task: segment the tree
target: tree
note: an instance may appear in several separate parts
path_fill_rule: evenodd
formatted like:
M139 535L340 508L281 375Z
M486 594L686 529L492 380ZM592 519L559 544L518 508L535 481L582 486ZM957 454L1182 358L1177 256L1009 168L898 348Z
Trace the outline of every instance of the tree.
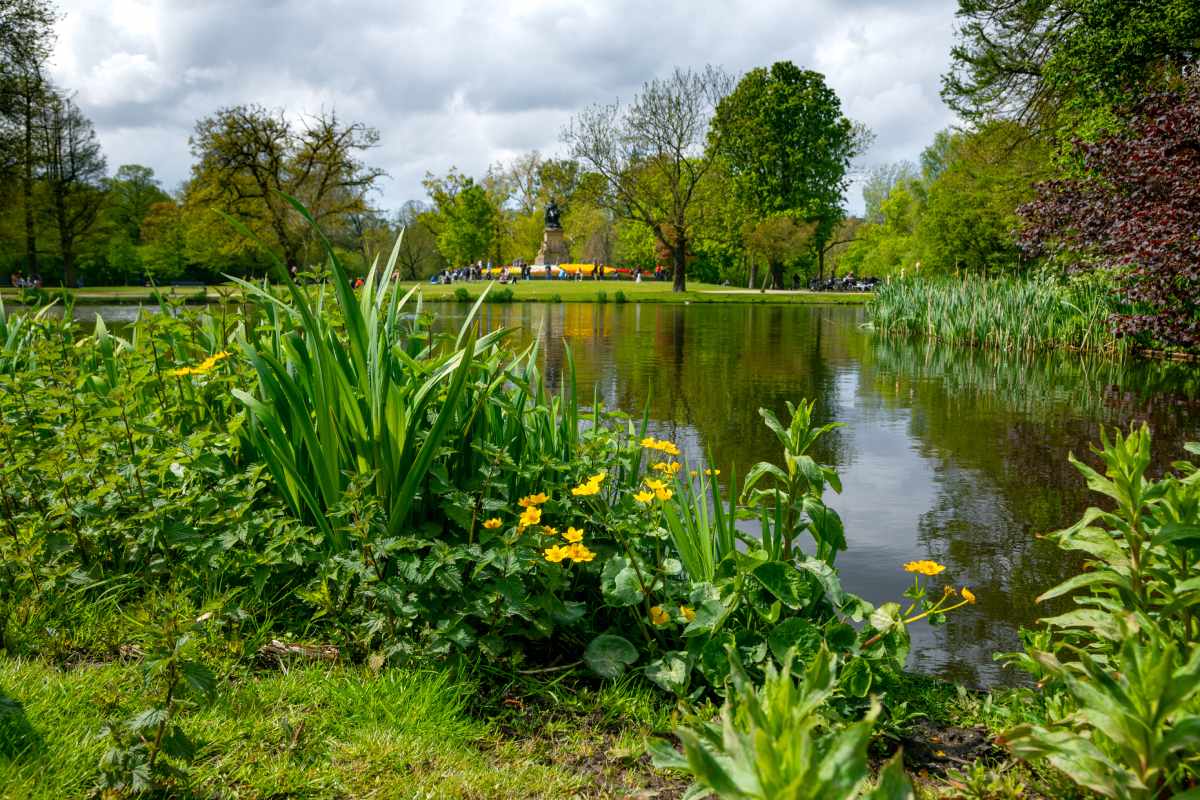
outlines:
M142 244L142 224L151 206L170 200L169 196L161 189L152 168L135 164L129 164L120 166L114 176L107 181L108 214L114 224L122 230L130 242L136 246Z
M802 70L790 62L778 62L769 69L757 68L744 75L733 92L720 102L713 121L711 147L729 163L736 188L760 219L781 215L816 224L812 239L819 253L843 215L841 205L851 161L862 146L865 133L842 114L840 100L818 72ZM782 288L782 264L771 263L776 288Z
M460 190L440 208L440 227L437 237L438 249L451 265L459 266L485 259L496 235L496 214L484 188L468 177Z
M882 204L895 186L906 184L917 179L917 171L910 161L900 161L895 163L879 165L869 170L862 191L865 204L865 220L878 225L883 222Z
M66 286L74 285L77 248L80 239L93 229L103 204L106 163L91 123L69 97L55 96L44 108L40 117L38 135L43 166L42 177L47 190L50 215L56 227Z
M653 232L660 245L670 252L674 274L674 291L685 291L690 232L697 189L713 165L714 152L705 148L706 131L715 108L732 84L731 76L712 66L699 71L676 68L668 78L649 81L627 107L619 104L592 106L574 117L561 136L573 156L601 176L604 186L597 201L617 216L643 223Z
M212 116L199 121L189 142L197 162L193 167L193 191L204 191L224 212L251 222L262 222L260 227L270 232L289 266L305 265L310 230L283 195L293 196L304 204L318 224L333 227L343 224L345 215L366 210L366 198L384 171L366 166L358 155L378 145L378 131L360 123L341 124L334 111L292 122L280 111L273 112L257 105L223 108Z
M1076 147L1085 174L1041 183L1036 200L1020 209L1025 222L1021 241L1031 254L1049 256L1075 269L1107 271L1114 274L1122 297L1133 306L1118 319L1118 329L1125 334L1145 337L1160 345L1189 348L1200 346L1200 204L1200 81L1196 80L1181 90L1151 94L1131 110L1123 131Z
M443 268L445 263L437 248L437 239L431 227L432 212L423 204L418 201L409 201L403 205L397 215L397 224L402 230L402 238L397 260L397 268L402 276L409 280L418 280L434 273Z
M1065 124L1076 134L1080 128L1100 130L1111 121L1109 110L1131 99L1134 87L1173 74L1200 49L1200 5L1193 0L959 0L958 44L951 50L952 69L943 77L943 97L953 110L975 122L1002 115L1042 128Z
M33 273L38 271L38 251L35 218L34 177L39 155L36 145L35 131L40 110L49 97L44 77L44 66L52 51L57 15L53 4L45 0L0 0L0 175L14 169L20 173L21 181L27 271Z
M985 273L1011 273L1021 267L1016 232L1018 221L1017 208L1034 197L1034 184L1050 175L1050 153L1043 141L1017 122L999 120L986 123L976 131L955 134L952 138L946 165L938 177L925 186L925 198L917 227L917 235L922 258L927 268L943 272L963 270Z
M146 273L158 281L167 281L178 277L184 273L188 262L183 211L174 201L168 200L151 205L143 219L142 230L144 245L141 252L141 261Z
M783 279L782 274L783 264L799 257L810 248L812 237L817 227L816 223L798 222L795 218L788 216L771 216L761 221L746 235L746 244L749 252L763 259L769 266L775 288L783 288Z

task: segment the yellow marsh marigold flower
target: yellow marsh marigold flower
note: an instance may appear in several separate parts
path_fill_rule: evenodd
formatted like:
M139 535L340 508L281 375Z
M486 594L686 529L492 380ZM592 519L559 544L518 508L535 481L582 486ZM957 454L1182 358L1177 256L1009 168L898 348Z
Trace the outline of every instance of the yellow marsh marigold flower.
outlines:
M604 481L607 474L606 470L602 470L597 473L591 476L587 479L589 483L594 483L598 484Z
M696 478L698 475L698 471L693 469L689 471L689 476L692 478Z
M919 560L905 563L903 566L906 571L913 573L917 573L928 576L935 576L945 570L945 566L931 560Z
M544 493L539 492L539 493L527 496L521 499L518 504L523 508L527 508L543 504L548 500L548 496Z
M665 625L669 620L669 614L660 606L652 606L649 610L650 621L655 625Z
M976 602L976 596L965 586L961 591L961 595L968 603L973 604Z
M710 476L718 476L722 473L720 469L705 469L705 475Z
M558 532L556 528L547 525L543 527L543 533L548 536L557 536Z
M208 357L200 364L198 368L204 371L210 370L220 361L230 356L230 353L226 351L221 351Z
M696 615L694 609L688 606L684 606L680 605L680 613L689 624L694 621Z
M654 499L654 493L651 491L640 491L634 494L634 499L641 503L646 504Z
M657 449L657 440L652 437L645 437L640 441L640 445L644 448L653 449Z
M500 527L502 523L499 518L491 518L483 522L483 527L487 529L492 530L496 529Z
M569 527L562 535L567 542L574 543L578 543L582 541L584 535L583 531L574 527Z
M670 464L666 462L658 462L652 465L652 469L659 471L666 471L670 469Z
M571 491L574 496L590 496L597 495L600 491L599 483L587 482L575 487Z
M680 449L674 444L668 441L659 441L657 447L658 450L672 456L680 456Z
M569 547L556 545L544 550L544 557L546 561L553 563L558 563L564 560L569 555Z
M573 561L583 563L592 561L595 557L595 553L581 543L572 543L566 549L567 553L567 557L571 558Z
M646 479L644 482L649 489L653 491L659 491L666 488L666 484L662 481L653 479Z
M655 497L661 501L666 501L671 499L673 495L673 491L670 489L655 489Z
M539 523L541 518L541 511L539 508L530 506L520 515L520 526L523 527Z

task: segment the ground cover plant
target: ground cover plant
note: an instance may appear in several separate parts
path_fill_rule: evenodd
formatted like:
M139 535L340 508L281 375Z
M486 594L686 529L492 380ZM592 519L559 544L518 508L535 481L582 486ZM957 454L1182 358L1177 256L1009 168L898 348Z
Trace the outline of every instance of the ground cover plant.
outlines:
M940 622L976 597L931 560L901 564L915 579L903 598L875 606L841 588L836 559L848 546L840 517L825 501L841 487L835 470L813 459L812 446L834 426L815 423L812 403L789 405L786 420L761 410L780 454L722 482L713 467L685 462L676 443L649 435L646 422L585 397L574 381L570 352L558 392L547 391L535 347L511 351L504 330L479 335L480 296L457 331L438 333L418 294L389 280L394 261L375 268L357 291L332 253L328 287L244 285L240 306L192 311L171 305L119 331L43 314L0 317L0 565L0 633L4 650L3 775L32 794L48 772L63 794L120 796L224 790L222 770L237 771L248 795L369 791L377 778L335 765L367 759L361 726L380 725L370 757L398 758L418 784L453 771L461 793L520 796L518 786L460 766L488 741L547 797L581 786L579 771L525 758L521 739L536 736L527 720L497 743L497 727L511 709L544 706L566 688L618 682L614 703L644 710L616 722L618 733L573 741L633 755L630 769L592 771L615 797L649 782L682 790L672 768L686 768L702 791L726 797L810 796L815 787L873 797L911 796L897 757L880 770L917 714L901 697L911 624ZM1186 581L1196 506L1194 470L1147 493L1128 468L1114 498L1141 497L1120 515L1088 518L1135 530L1142 615L1163 618L1159 651L1174 652L1168 686L1188 686L1195 589ZM1048 688L1009 736L1016 754L1070 766L1051 750L1098 718L1065 716L1086 692L1045 632L1026 664L1044 670ZM1120 784L1157 791L1192 780L1186 748L1193 693L1163 699L1162 737ZM465 732L436 746L417 717L403 715L376 695L348 728L320 712L395 681L429 684L430 703L448 691L446 725ZM1115 649L1099 638L1078 661L1095 681L1119 657L1125 681L1145 654ZM670 732L670 705L680 709L682 753L660 744L654 752L667 773L653 773L642 756L645 736ZM260 765L271 748L305 764L296 781ZM346 691L333 695L287 681L295 668L302 684L325 669ZM1104 632L1116 603L1100 600L1079 619ZM55 712L55 697L77 689L96 701ZM1079 625L1057 618L1055 626L1078 648ZM67 745L62 726L85 729L86 743ZM1101 587L1100 570L1067 588ZM472 724L460 712L474 706L485 719ZM403 754L425 746L433 763ZM277 744L245 749L246 736ZM259 711L235 722L238 704ZM1110 762L1129 763L1118 742ZM1119 558L1110 572L1130 581ZM240 753L256 763L233 770Z

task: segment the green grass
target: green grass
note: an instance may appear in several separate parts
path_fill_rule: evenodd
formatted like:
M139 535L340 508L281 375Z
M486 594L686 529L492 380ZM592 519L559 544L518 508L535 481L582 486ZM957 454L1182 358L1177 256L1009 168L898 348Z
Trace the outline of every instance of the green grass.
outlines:
M477 717L478 686L438 670L387 670L377 674L361 668L297 666L286 672L237 672L222 682L214 705L187 714L184 729L199 745L197 760L190 766L187 788L197 797L278 798L370 797L375 798L428 798L627 797L649 788L680 783L653 772L641 756L643 737L668 723L661 704L647 690L625 685L579 690L550 686L532 699L506 700L497 694L489 703L487 722ZM0 798L61 799L90 796L106 744L95 735L106 719L119 719L148 706L137 664L83 665L65 672L41 661L0 660L0 693L21 703L21 711L0 728Z
M595 302L600 291L607 293L611 302L617 289L623 292L628 302L689 303L846 304L865 304L873 296L868 293L805 292L765 292L689 281L687 293L673 293L670 283L649 281L638 284L628 281L575 281L536 280L515 284L513 302ZM152 302L152 290L146 287L89 287L70 291L79 303L100 304L135 304ZM196 287L164 287L161 292L192 302L220 302L222 295L240 297L240 289L230 283L222 286ZM422 296L427 300L454 300L455 289L466 288L472 298L476 298L486 284L482 282L437 286L420 282ZM0 287L0 298L11 305L18 296L17 290ZM402 284L406 288L417 284L407 282Z

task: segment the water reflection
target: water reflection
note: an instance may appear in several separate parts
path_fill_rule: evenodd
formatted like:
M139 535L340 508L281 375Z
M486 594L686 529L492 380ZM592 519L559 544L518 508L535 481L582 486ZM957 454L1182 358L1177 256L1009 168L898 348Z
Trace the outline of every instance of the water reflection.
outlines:
M553 390L560 388L567 342L572 349L581 396L587 401L593 390L604 404L638 416L648 407L653 435L675 440L693 462L711 452L726 479L735 463L741 473L757 460L778 458L777 443L756 412L763 406L784 417L786 400L814 399L817 420L844 422L815 455L840 469L845 492L829 501L844 517L850 548L839 560L846 586L876 603L898 598L910 581L899 565L910 559L932 558L947 564L946 578L971 587L980 599L941 628L915 627L911 667L978 686L1011 681L992 661L992 652L1016 648L1016 628L1045 614L1032 600L1077 567L1036 535L1071 523L1091 501L1065 454L1085 456L1100 427L1148 421L1155 435L1156 471L1182 455L1182 443L1200 438L1200 370L1188 365L1154 363L1123 365L1069 355L1028 358L880 339L860 329L865 316L860 308L828 306L512 304L483 306L480 328L515 327L517 342L539 340L545 378ZM465 303L433 306L451 324L466 313Z
M676 440L691 461L712 453L726 476L764 458L777 458L777 444L756 413L762 406L784 416L786 400L815 399L817 420L844 422L816 455L841 469L845 492L831 501L845 519L850 548L839 560L847 587L875 602L898 598L910 581L899 565L913 558L932 558L948 565L947 578L972 587L980 600L941 628L915 627L911 667L977 686L1011 681L992 660L992 652L1016 648L1016 628L1048 612L1032 600L1078 566L1036 535L1069 524L1090 502L1078 474L1065 459L1069 450L1083 457L1100 427L1147 420L1155 432L1157 469L1180 457L1183 441L1200 438L1200 373L1194 367L1169 364L1122 365L1070 355L1030 358L884 340L862 331L862 309L831 306L526 305L488 307L483 326L514 325L525 340L540 339L548 379L556 386L563 363L563 342L571 343L581 394L593 387L604 404L638 415L648 402L653 434Z

